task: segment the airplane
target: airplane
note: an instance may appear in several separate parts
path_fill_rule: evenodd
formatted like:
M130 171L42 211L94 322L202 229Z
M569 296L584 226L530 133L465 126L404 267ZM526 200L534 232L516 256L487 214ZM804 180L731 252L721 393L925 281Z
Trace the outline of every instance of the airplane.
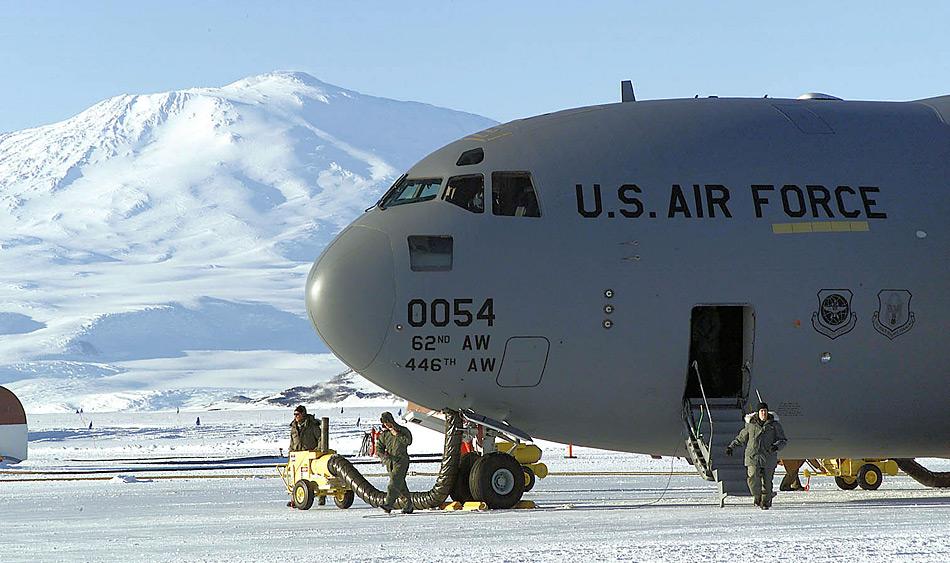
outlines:
M948 242L950 227L950 96L903 102L848 101L817 92L797 98L700 98L636 101L626 80L621 102L566 110L502 124L450 143L414 164L374 205L341 232L314 263L306 284L306 304L312 324L333 353L356 372L399 396L432 409L460 409L497 420L532 437L623 452L689 457L704 477L719 481L721 494L742 494L745 476L740 460L726 460L722 450L742 426L742 415L765 399L790 438L783 458L885 458L950 457Z
M28 431L26 414L21 403L15 394L7 388L0 386L0 462L15 463L26 460L28 451Z

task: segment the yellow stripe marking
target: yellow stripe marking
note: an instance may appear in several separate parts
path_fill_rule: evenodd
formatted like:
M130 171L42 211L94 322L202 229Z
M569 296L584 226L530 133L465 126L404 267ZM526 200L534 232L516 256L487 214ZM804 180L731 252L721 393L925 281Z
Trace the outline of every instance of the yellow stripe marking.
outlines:
M788 234L821 233L858 232L870 232L869 223L866 221L805 221L807 222L785 223L778 223L772 224L772 230L773 234Z

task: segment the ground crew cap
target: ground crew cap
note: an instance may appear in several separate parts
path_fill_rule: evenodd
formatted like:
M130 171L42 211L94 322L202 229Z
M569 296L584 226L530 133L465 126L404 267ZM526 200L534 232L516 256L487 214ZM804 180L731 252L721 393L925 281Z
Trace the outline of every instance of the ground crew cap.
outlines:
M301 405L299 405L295 408L294 412L299 412L303 414L307 414L305 413L307 412L305 406Z
M761 410L764 409L768 411L769 409L768 405L764 402L760 402L758 405L757 410Z
M380 419L382 424L391 423L395 423L394 417L389 411L382 413L381 417Z

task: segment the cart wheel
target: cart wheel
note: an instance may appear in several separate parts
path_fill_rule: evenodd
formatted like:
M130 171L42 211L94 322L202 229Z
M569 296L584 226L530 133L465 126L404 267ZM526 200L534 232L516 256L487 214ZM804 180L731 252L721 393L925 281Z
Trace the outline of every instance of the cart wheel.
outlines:
M315 496L312 484L306 480L298 480L293 489L293 496L294 506L301 510L307 510L311 508L314 502Z
M859 470L857 477L857 481L863 490L875 490L879 488L883 478L881 470L875 464L864 464Z
M499 452L494 452L479 458L472 468L469 484L474 500L485 502L491 509L506 509L511 508L520 501L523 495L525 482L523 469L520 463L511 455Z
M459 468L455 483L450 493L451 498L455 501L464 503L473 500L472 492L469 486L469 482L472 468L477 460L481 457L479 453L475 452L467 452L460 457Z
M347 490L347 491L334 495L334 502L338 508L343 509L347 509L351 507L354 501L355 496L353 490Z
M855 489L858 485L858 481L850 477L850 481L844 477L836 476L834 478L835 482L840 489L845 490L851 490Z
M525 475L525 481L524 492L528 492L532 490L535 485L536 481L536 476L534 472L531 468L522 465Z

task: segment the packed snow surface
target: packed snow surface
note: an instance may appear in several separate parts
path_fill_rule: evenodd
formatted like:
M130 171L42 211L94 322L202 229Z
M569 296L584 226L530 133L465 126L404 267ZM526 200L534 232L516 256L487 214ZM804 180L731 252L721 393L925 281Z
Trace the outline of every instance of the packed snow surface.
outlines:
M373 97L322 82L304 73L276 72L247 78L220 88L200 88L144 95L122 95L104 101L63 122L0 135L0 259L5 267L0 270L0 384L14 390L30 412L201 407L237 394L260 395L328 379L346 369L329 355L305 316L303 295L305 279L311 264L334 236L364 210L409 166L439 146L496 123L483 117L424 104Z
M175 413L119 413L31 415L31 460L0 469L3 504L0 537L4 561L71 560L136 560L264 561L301 557L329 561L414 562L440 560L491 561L723 561L773 559L816 561L947 561L950 557L950 492L924 488L906 476L886 477L879 491L840 491L829 478L812 479L810 492L780 493L771 511L755 510L746 499L730 500L724 509L718 508L714 484L701 480L684 461L575 447L576 459L565 459L563 445L543 443L544 461L554 473L524 497L537 502L538 509L476 513L424 511L408 516L386 516L358 500L348 511L329 505L302 512L286 507L287 495L273 468L280 447L286 447L289 409L258 409L251 411L194 411ZM312 409L316 416L331 416L331 444L343 454L355 453L368 422L377 422L382 408ZM416 427L411 453L439 452L442 435ZM436 464L414 464L408 485L416 491L431 488ZM227 468L227 460L273 456L259 467ZM378 488L386 483L381 466L367 464L365 471ZM194 461L214 464L210 471L200 464L181 472L173 470ZM106 473L51 475L50 471L102 471ZM947 470L947 461L925 460L931 468ZM34 471L38 474L15 474L11 471Z

